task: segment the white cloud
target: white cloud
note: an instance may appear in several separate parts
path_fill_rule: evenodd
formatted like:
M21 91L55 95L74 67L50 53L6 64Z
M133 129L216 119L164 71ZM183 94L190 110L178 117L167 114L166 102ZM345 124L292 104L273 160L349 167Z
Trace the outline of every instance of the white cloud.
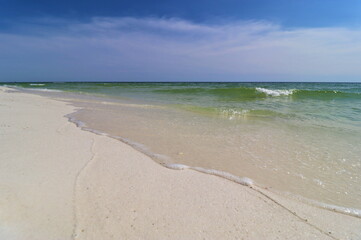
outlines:
M0 33L0 70L2 74L0 80L93 80L179 80L231 80L278 80L303 80L307 77L311 80L345 77L341 81L350 76L354 78L361 77L361 29L333 28L315 28L283 29L280 25L259 21L236 22L217 24L199 24L179 19L139 18L94 18L91 22L83 23L52 19L37 20L25 25L16 25L13 33Z

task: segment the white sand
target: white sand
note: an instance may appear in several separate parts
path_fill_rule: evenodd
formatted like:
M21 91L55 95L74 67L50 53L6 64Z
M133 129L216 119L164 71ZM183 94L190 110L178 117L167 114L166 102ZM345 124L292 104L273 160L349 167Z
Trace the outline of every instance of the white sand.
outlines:
M81 130L67 120L64 115L74 111L73 107L61 102L30 94L6 92L10 89L0 87L0 239L42 240L57 239L249 239L361 239L361 219L340 214L306 205L263 190L266 196L252 189L218 177L204 174L190 170L171 170L158 165L148 157L120 141Z

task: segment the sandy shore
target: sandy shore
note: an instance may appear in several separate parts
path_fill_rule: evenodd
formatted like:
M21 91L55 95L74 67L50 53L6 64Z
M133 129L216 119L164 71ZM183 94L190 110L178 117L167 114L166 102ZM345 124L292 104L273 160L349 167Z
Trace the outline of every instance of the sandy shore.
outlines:
M158 165L148 157L120 141L81 130L63 116L76 110L73 107L58 101L35 95L20 93L0 87L0 239L25 239L29 240L70 239L270 239L361 239L361 219L314 207L279 196L264 189L253 189L215 176L204 174L191 170L171 170Z

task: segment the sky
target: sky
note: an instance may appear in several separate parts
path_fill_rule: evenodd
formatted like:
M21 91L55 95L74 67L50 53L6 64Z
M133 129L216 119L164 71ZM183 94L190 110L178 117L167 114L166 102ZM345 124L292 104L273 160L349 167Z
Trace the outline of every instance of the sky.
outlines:
M65 0L61 1L43 0L0 0L0 81L336 81L340 82L361 81L361 0L261 0L183 1L107 0L100 1L88 0Z

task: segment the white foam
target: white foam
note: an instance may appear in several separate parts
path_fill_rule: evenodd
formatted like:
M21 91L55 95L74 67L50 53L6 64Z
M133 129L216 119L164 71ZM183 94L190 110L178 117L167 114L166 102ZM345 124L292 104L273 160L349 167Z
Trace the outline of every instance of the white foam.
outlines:
M181 164L165 164L164 166L171 169L179 170L190 169L200 172L204 173L221 177L237 183L246 186L250 186L254 185L254 181L252 179L245 177L239 177L234 175L227 172L217 170L213 169L208 169L200 167L194 167Z
M81 129L97 134L98 135L105 136L109 136L109 134L96 130L90 128L84 127Z
M256 90L260 92L265 93L268 95L273 96L287 96L293 94L294 90L276 90L261 88L256 88Z
M51 89L41 88L33 88L32 90L40 91L47 92L62 92L64 91Z
M347 215L359 218L361 218L361 209L352 208L334 205L321 202L314 200L309 199L298 195L295 195L297 198L305 203L324 209Z
M229 119L230 120L242 118L246 116L250 111L251 110L245 110L229 109L225 109L221 110L221 115L224 117Z
M44 86L46 84L39 84L31 83L30 86Z
M137 150L141 152L154 159L160 160L161 161L166 162L170 160L169 157L166 156L161 154L154 153L146 146L142 144L135 142L123 137L110 135L106 135L108 136L119 140L131 146Z
M189 169L190 167L186 165L180 164L166 164L165 167L176 170L180 170Z

